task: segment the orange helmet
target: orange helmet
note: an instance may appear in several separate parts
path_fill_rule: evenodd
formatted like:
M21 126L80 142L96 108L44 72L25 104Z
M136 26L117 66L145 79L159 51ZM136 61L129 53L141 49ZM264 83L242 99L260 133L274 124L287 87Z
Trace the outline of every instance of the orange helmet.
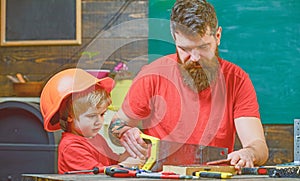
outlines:
M114 86L114 80L108 77L100 79L97 78L85 71L81 69L77 68L70 68L72 69L67 69L60 72L56 74L52 77L50 79L46 84L43 89L40 98L40 107L44 120L44 129L48 131L56 131L60 129L59 118L59 112L58 112L63 100L68 96L72 94L72 93L76 93L84 91L93 86L100 87L104 89L109 93L110 93Z

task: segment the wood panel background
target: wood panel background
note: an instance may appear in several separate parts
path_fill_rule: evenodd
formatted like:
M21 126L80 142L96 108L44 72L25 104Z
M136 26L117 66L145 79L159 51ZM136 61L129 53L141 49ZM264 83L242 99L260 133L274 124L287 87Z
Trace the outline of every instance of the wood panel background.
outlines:
M118 61L136 61L138 65L142 62L147 64L147 59L143 57L147 55L147 43L146 39L148 34L148 27L139 23L131 23L129 27L121 24L125 22L147 18L148 14L148 1L144 0L131 0L127 1L123 0L82 0L82 44L71 46L28 46L0 47L0 96L10 97L15 95L12 88L12 83L5 75L14 75L19 72L25 75L31 80L43 80L45 81L55 73L65 68L81 66L81 68L93 68L98 69L100 68L112 70ZM117 34L109 34L111 28L121 25L123 30ZM98 47L92 51L88 48L94 45L97 38L103 47ZM131 41L127 44L120 47L118 44L123 41L128 41L134 38L140 41ZM112 52L111 55L105 57L101 56L107 51ZM90 57L88 54L82 54L83 52L94 53L98 55ZM132 69L136 69L137 65L131 63ZM100 36L105 32L108 32L107 35Z
M276 124L272 125L272 124L268 125L264 124L266 125L263 125L268 147L269 147L269 158L267 161L266 165L286 164L294 161L294 125L285 125L287 124L282 125ZM235 150L241 148L241 146L240 142L238 138L236 138Z
M0 47L0 97L9 97L14 96L11 80L7 79L6 75L14 75L17 73L21 73L27 76L31 80L42 80L46 81L50 76L59 71L66 68L80 66L86 68L100 68L112 70L118 61L127 61L133 70L137 71L141 65L147 63L148 44L147 40L148 32L148 26L137 21L129 26L122 26L121 32L115 34L110 32L106 35L100 36L102 32L116 26L128 21L142 19L148 17L148 0L82 0L82 44L73 46L29 46L7 47ZM293 161L293 125L264 125L265 134L270 151L270 155L267 165L286 163ZM97 38L100 38L103 46L98 48L96 52L93 47L91 52L89 48ZM136 40L119 47L119 42L130 40L131 38ZM95 53L95 56L82 55L83 52ZM108 56L101 56L106 52L113 52ZM240 144L237 138L236 148L240 148Z

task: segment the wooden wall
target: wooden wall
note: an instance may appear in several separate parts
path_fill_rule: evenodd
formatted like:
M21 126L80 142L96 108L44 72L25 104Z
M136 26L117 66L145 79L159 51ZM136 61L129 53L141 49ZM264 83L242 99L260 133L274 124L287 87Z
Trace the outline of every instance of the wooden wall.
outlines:
M294 161L294 126L292 125L281 125L275 124L277 125L263 125L268 147L269 147L269 158L266 164L267 165L286 164ZM237 137L236 140L235 149L241 148L241 145Z
M51 75L63 69L70 67L97 68L109 69L111 70L118 61L123 60L128 61L131 66L136 70L143 64L147 63L148 44L147 40L148 30L148 26L137 20L148 17L148 0L141 0L82 0L82 45L68 46L29 46L7 47L0 47L0 97L7 97L14 96L11 81L6 78L6 75L14 75L19 72L25 75L32 80L42 80L46 81ZM293 125L264 125L265 133L270 150L270 155L267 165L286 163L293 161ZM110 28L115 27L121 24L121 31L110 31ZM95 56L82 55L82 52L86 52L95 53ZM122 23L130 20L135 20L128 26ZM131 40L127 44L120 46L120 42ZM240 148L240 144L237 138L236 148ZM94 43L97 38L101 44Z
M82 0L82 45L67 46L69 45L61 46L54 45L50 46L18 46L10 47L0 46L0 96L10 97L14 95L11 82L5 75L14 75L19 72L26 76L31 80L43 80L45 81L55 73L63 69L70 67L93 68L98 69L100 68L112 70L115 64L120 60L127 61L131 61L135 60L139 65L142 62L147 63L147 59L143 56L147 55L147 48L148 44L146 39L148 34L148 26L142 24L137 20L147 18L148 14L148 0ZM87 54L82 54L84 51L95 55L91 57ZM123 23L131 20L130 27ZM112 28L121 26L121 31ZM120 42L129 42L120 47ZM132 41L133 38L139 41ZM111 52L109 55L105 52ZM133 62L131 65L136 66Z

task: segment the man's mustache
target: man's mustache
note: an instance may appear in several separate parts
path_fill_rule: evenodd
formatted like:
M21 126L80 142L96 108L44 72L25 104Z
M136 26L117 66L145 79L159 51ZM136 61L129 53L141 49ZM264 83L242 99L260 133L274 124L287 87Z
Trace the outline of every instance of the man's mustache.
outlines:
M184 67L190 69L194 68L195 69L200 69L206 66L202 65L198 62L194 62L190 61L191 62L187 62Z

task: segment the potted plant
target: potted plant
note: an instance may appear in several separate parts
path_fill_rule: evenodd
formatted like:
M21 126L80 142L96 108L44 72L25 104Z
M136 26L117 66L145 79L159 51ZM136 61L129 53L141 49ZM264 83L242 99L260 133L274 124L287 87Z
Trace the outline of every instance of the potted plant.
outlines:
M110 109L115 111L119 109L120 108L127 93L132 83L133 75L129 70L128 72L128 66L127 68L126 62L121 61L115 66L111 74L110 75L116 82L116 84L114 88L111 93L112 103L112 104L110 107Z

